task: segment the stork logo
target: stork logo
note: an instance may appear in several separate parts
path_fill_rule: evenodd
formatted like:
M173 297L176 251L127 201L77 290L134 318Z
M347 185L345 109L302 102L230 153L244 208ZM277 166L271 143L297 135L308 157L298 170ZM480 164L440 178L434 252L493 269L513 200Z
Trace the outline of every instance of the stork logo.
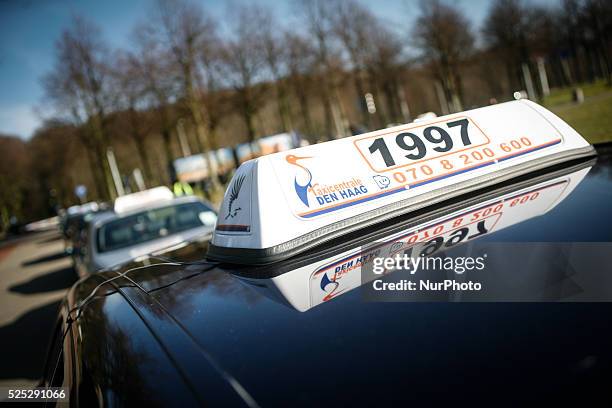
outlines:
M313 176L309 169L302 165L297 162L299 161L312 158L310 157L304 157L296 156L291 154L286 156L286 161L291 164L299 168L300 170L299 174L296 175L294 179L294 187L297 195L300 200L309 208L308 194L308 190L312 189L312 182ZM298 176L302 180L307 180L303 183L298 182Z
M340 285L336 278L336 274L334 274L332 279L328 278L327 273L324 273L321 280L320 284L320 288L328 294L323 298L323 301L327 301L344 292L345 290L337 291Z
M228 212L225 218L226 220L229 218L234 218L242 208L240 207L233 209L233 203L237 200L246 176L244 174L236 177L232 184L232 188L230 192L229 200L228 205Z

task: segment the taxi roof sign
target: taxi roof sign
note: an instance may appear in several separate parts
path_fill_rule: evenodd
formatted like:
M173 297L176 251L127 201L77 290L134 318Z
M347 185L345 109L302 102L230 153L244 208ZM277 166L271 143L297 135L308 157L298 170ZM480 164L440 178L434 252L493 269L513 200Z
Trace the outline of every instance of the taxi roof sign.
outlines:
M213 259L235 263L257 264L277 261L344 234L435 203L553 165L596 154L594 148L566 123L549 111L530 101L520 100L431 119L265 156L244 163L237 171L225 194L208 256Z
M133 211L149 207L164 202L171 201L174 197L173 193L166 186L161 186L118 197L114 203L114 211L118 214L124 214Z

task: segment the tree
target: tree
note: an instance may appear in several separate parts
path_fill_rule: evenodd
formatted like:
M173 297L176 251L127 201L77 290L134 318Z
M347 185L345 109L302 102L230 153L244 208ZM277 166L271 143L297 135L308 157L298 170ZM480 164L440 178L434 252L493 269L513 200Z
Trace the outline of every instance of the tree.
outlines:
M373 27L365 60L365 66L371 77L382 91L385 97L387 111L386 120L393 122L397 122L401 120L409 121L410 119L404 93L400 83L401 71L407 66L402 60L403 46L397 36L378 21L372 21Z
M232 25L232 37L224 43L222 51L222 59L224 64L226 80L235 93L236 106L244 121L247 133L247 137L250 142L254 142L256 135L254 121L255 116L260 107L265 90L261 84L256 83L263 81L264 49L260 29L262 18L259 14L262 9L243 7L238 12Z
M584 12L586 19L586 27L590 29L592 34L591 38L594 47L598 55L597 61L601 71L602 77L606 79L608 86L612 86L612 5L610 1L600 0L585 0Z
M348 57L349 65L352 70L352 75L354 82L355 90L359 101L359 105L362 122L369 128L371 128L371 116L366 107L364 95L368 92L376 95L376 90L371 88L366 89L366 83L369 83L368 78L364 78L367 72L366 68L368 56L368 52L371 48L371 36L377 31L372 27L378 25L376 17L366 8L354 0L338 1L333 3L334 9L334 13L332 13L333 25L333 31L340 41Z
M176 125L173 105L180 93L181 86L180 81L180 73L176 64L174 64L171 51L163 47L158 40L156 30L151 24L141 24L135 28L133 35L136 51L135 51L138 73L146 85L146 95L151 101L147 104L155 113L162 139L165 158L165 167L171 177L166 181L171 182L173 171L173 161L175 157L171 144L172 130Z
M364 95L368 93L372 94L377 102L376 116L379 120L377 126L382 127L389 121L397 121L400 115L399 86L397 72L400 65L399 59L403 48L396 34L388 29L385 24L368 9L356 0L336 1L333 15L334 27L334 32L342 45L348 58L351 74L359 101L359 105L362 121L367 127L372 128L371 119L373 115L367 110ZM383 105L383 95L386 102L386 110Z
M336 73L339 69L338 53L333 44L333 37L334 23L333 19L334 11L334 2L323 0L311 0L300 3L307 31L314 45L315 57L314 74L317 78L318 89L324 114L324 133L329 140L333 139L335 134L342 137L347 134L344 117L338 96L338 77Z
M289 105L286 80L287 72L287 50L281 37L282 31L277 30L279 25L271 10L264 8L258 7L253 10L252 16L257 16L257 22L258 34L263 54L263 58L268 70L275 89L279 123L282 132L286 132L292 128L292 124Z
M214 143L212 147L216 150L219 146L217 140L217 132L219 127L223 124L222 119L232 111L230 100L229 91L223 88L223 83L222 79L225 73L225 67L222 58L222 44L219 42L209 46L207 53L202 53L201 58L203 69L203 76L200 88L205 90L202 95L203 100L208 109L209 115L208 127L211 139Z
M580 82L600 77L608 80L608 85L612 83L612 63L610 55L612 44L612 6L609 1L597 0L563 0L560 8L558 25L559 33L556 37L562 40L559 45L565 55L562 62L566 64L564 69L567 79L571 82ZM568 58L571 62L571 73L569 67Z
M204 149L205 153L209 152L216 143L212 140L208 131L209 127L209 118L207 108L203 103L197 86L199 81L197 77L201 74L200 55L208 51L208 45L216 40L216 27L213 20L204 14L200 7L186 0L158 0L154 22L161 28L159 40L169 52L180 73L181 89L181 97L194 123L197 136ZM214 191L219 191L220 187L218 177L211 162L207 160L209 173L211 175L212 187Z
M145 180L149 183L153 181L153 173L146 144L146 139L149 135L152 128L150 123L145 116L145 112L140 111L149 108L146 102L147 86L146 79L141 75L142 69L140 66L140 62L135 55L127 52L118 52L115 59L115 65L113 68L113 73L116 84L115 88L117 93L117 104L116 108L121 112L115 115L117 119L125 118L126 126L122 126L127 132L134 143L142 166Z
M34 181L30 186L32 199L28 206L24 207L24 211L28 211L30 218L35 215L41 217L55 214L57 206L66 207L75 203L77 198L74 194L74 187L78 184L82 184L88 187L89 191L95 186L92 179L82 167L92 160L88 154L84 160L79 160L85 150L90 153L90 150L84 147L78 134L80 130L71 124L55 120L51 120L44 123L27 143L27 152L30 158L30 167L28 171Z
M507 67L508 78L511 89L516 89L522 87L522 73L521 69L522 65L528 63L530 54L528 38L528 34L533 28L530 23L530 13L521 0L496 0L489 11L484 23L482 30L485 42L488 47L497 51L501 56L505 66Z
M0 135L0 233L3 233L9 226L12 217L23 220L24 190L28 184L29 173L28 168L29 162L25 143L17 137L5 135Z
M75 126L79 126L83 129L79 134L84 145L90 150L92 158L91 170L96 182L98 193L102 198L115 197L109 166L105 159L106 149L110 144L107 132L107 110L112 104L109 88L108 49L102 38L100 30L96 26L80 17L76 17L69 29L65 30L56 45L56 59L54 68L42 79L47 98L52 102L59 113L69 118Z
M303 122L304 132L313 142L315 137L309 105L309 89L311 89L314 81L313 73L315 62L315 53L311 45L306 39L299 35L291 32L285 32L284 37L284 46L286 50L287 66L288 75L286 79L288 86L293 92L297 99L300 111L300 116Z
M431 64L435 76L441 85L451 111L462 111L462 90L459 69L471 52L474 42L474 38L470 28L470 23L458 8L443 3L439 0L421 1L421 14L417 19L412 33L425 61Z

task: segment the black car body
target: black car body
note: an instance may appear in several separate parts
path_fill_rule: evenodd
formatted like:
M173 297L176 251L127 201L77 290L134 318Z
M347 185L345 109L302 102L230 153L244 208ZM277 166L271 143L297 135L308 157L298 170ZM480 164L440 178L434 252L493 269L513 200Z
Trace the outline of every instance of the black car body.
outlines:
M477 193L427 211L410 215L333 242L293 260L267 267L237 267L204 262L206 244L188 246L166 257L182 260L180 264L162 259L150 259L156 265L133 264L121 270L104 272L78 282L70 291L62 307L47 365L45 385L68 385L74 405L122 406L143 403L154 405L365 406L479 402L497 406L556 401L568 403L609 405L612 401L609 385L612 373L612 320L610 303L530 303L366 302L357 289L300 312L289 301L290 294L270 291L267 282L321 256L331 258L363 238L400 224L415 222L479 198ZM547 213L479 238L479 242L612 242L612 155L609 146L599 146L597 163L567 198ZM537 174L514 181L527 185L543 174ZM601 264L601 272L612 272L610 264Z

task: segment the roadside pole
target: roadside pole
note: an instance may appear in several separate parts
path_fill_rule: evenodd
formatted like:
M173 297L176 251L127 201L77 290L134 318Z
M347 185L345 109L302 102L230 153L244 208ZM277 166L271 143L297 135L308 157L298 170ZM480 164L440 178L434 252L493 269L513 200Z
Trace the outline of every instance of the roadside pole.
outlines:
M550 90L549 86L545 67L544 63L544 59L542 57L538 57L537 60L537 65L540 82L542 90L543 96L547 96L550 95Z
M139 191L142 191L146 189L146 188L142 172L139 168L135 168L132 173L134 179Z
M185 157L191 156L191 152L185 135L184 126L184 121L183 119L179 119L177 125L177 132L181 149L184 158Z
M111 172L116 191L118 196L122 196L126 194L122 183L119 170L116 161L113 149L109 147L107 150L107 158Z
M521 67L523 75L528 96L530 100L534 101L536 100L536 96L531 75L528 64L527 63L523 63Z

